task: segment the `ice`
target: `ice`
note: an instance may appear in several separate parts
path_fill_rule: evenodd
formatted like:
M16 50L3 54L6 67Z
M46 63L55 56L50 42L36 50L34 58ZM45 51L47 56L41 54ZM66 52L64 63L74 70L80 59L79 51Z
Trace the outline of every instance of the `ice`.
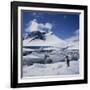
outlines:
M23 68L23 77L27 77L40 76L47 76L60 75L70 75L79 74L79 61L71 61L70 63L70 67L67 67L66 62L60 62L49 64L40 64L36 63L30 66L24 65Z

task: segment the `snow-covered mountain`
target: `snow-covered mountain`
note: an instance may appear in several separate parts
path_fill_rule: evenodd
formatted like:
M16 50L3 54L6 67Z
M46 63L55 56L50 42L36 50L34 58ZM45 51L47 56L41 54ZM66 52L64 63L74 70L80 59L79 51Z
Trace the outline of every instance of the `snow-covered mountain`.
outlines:
M27 38L23 40L23 62L24 66L26 64L32 65L30 64L37 63L47 63L54 62L52 63L57 62L63 61L65 60L65 56L68 55L70 58L70 60L78 60L79 58L79 41L71 41L63 40L58 37L52 32L51 31L47 33L45 32L40 31L42 32L37 32L31 33L32 35ZM48 55L48 57L46 61L45 60L45 55Z
M23 47L27 47L30 46L28 47L36 46L45 47L43 46L51 47L49 46L53 47L51 46L56 47L61 47L61 48L65 47L66 43L65 41L59 38L54 34L51 32L46 33L45 35L41 35L45 38L44 40L39 38L38 36L40 35L36 36L38 35L32 37L26 38L28 39L23 40ZM41 34L42 34L42 33L41 32Z

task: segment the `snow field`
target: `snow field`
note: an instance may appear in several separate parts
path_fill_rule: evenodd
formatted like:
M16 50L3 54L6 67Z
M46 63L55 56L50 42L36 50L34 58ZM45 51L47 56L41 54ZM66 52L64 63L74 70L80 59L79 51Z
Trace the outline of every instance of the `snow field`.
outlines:
M71 61L70 63L70 67L67 67L66 62L60 62L49 64L40 64L36 63L30 66L24 65L23 68L23 77L27 77L40 76L47 76L60 75L70 75L79 74L79 61Z

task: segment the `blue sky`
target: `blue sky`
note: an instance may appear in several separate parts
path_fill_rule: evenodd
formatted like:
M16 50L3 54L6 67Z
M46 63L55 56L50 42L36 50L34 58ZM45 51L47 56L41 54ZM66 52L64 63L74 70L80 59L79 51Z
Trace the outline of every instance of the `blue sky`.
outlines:
M65 39L69 38L73 36L78 29L79 31L79 14L64 13L58 12L48 12L34 11L22 11L22 18L23 22L22 20L22 26L23 34L27 33L26 32L27 27L28 29L28 23L34 19L36 19L38 23L43 23L41 24L50 23L52 25L52 29L51 29L55 34L56 35L61 38L64 39Z

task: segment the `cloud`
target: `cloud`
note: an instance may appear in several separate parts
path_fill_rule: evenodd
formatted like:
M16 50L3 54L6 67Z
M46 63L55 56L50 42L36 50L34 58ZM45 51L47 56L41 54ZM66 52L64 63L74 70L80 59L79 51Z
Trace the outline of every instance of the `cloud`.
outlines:
M52 24L48 23L46 23L45 25L45 29L46 28L50 30L52 29Z
M69 46L69 49L79 49L79 30L77 30L73 33L73 37L72 35L71 37L66 39L66 45Z
M39 22L35 19L34 19L30 21L27 28L26 27L26 32L41 31L47 29L47 30L51 30L52 28L52 24L48 22L44 24L45 23L37 23Z
M66 41L71 42L79 41L79 30L76 30L73 34L73 36L69 37L71 38L66 39Z
M79 40L78 36L73 36L67 39L66 40L66 41L71 42L78 41Z
M79 35L79 30L77 30L73 33L76 35Z
M28 32L37 31L38 29L38 24L36 19L34 19L28 23L28 27L26 28L26 32Z

